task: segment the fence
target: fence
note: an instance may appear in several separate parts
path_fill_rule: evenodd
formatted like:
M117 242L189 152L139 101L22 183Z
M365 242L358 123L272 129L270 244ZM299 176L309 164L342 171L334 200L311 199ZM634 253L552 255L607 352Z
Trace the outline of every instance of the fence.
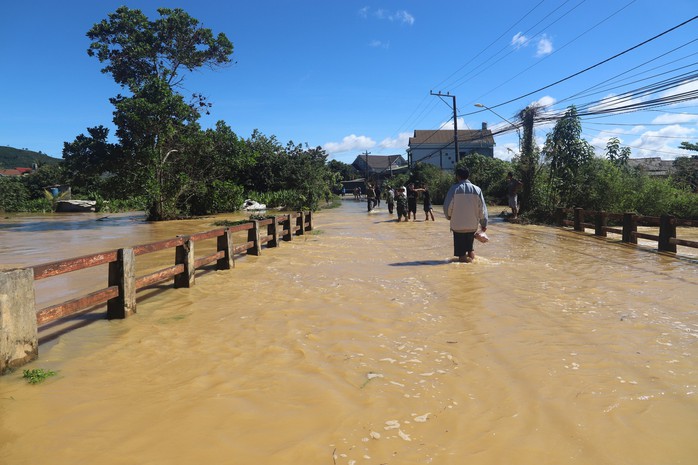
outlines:
M669 215L662 215L658 217L636 215L635 213L611 213L603 211L592 211L579 208L558 208L556 212L557 222L560 227L572 226L575 231L585 232L587 228L594 229L594 236L607 237L608 233L620 234L623 243L637 244L639 238L658 242L657 250L663 252L676 253L678 245L694 248L698 248L698 241L685 240L677 238L676 227L680 226L693 227L698 225L698 221L679 219ZM659 227L659 234L653 234L638 232L638 226ZM609 221L617 223L622 227L612 227L608 225ZM595 218L593 223L584 221L590 217ZM571 213L574 219L567 219Z
M106 313L108 319L122 319L136 313L136 292L172 279L176 288L185 288L194 285L196 270L215 263L215 269L224 270L234 268L236 254L260 255L264 244L267 248L278 247L281 241L288 241L313 229L312 212L296 212L290 214L246 222L233 226L152 243L114 250L43 264L28 268L0 272L0 375L38 357L38 345L43 342L38 336L39 327L57 322L91 310L97 306L106 304ZM34 285L35 281L94 267L108 264L107 287L77 298L36 310ZM136 256L175 248L174 265L140 276L136 276ZM195 243L216 239L216 252L199 258L195 257ZM234 233L246 233L246 240L234 245Z

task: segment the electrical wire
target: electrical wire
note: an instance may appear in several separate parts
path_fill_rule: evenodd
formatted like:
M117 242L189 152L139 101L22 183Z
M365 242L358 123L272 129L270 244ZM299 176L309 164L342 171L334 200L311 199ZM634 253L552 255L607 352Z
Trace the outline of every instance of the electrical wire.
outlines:
M558 80L554 82L522 95L498 104L488 106L491 108L497 108L517 101L530 96L543 90L545 90L555 86L587 72L609 62L626 54L659 38L679 28L684 26L697 19L698 19L698 15L687 20L648 39L627 49L586 68ZM457 116L465 116L476 113L478 112L470 112Z

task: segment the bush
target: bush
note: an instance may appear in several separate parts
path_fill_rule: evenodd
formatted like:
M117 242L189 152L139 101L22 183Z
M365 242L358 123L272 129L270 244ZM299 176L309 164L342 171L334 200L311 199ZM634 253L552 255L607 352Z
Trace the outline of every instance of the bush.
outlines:
M28 190L19 178L9 177L0 177L0 211L7 212L13 212L26 211L30 195Z

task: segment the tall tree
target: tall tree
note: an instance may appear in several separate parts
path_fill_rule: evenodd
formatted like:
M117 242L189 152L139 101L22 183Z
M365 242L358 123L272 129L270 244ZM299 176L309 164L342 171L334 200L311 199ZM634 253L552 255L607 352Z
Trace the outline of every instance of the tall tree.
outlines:
M581 206L580 202L584 199L588 188L584 178L586 165L593 159L594 155L593 147L581 137L581 123L574 106L570 106L563 116L556 124L553 129L547 136L543 152L551 167L551 178L558 181L556 185L560 201L564 205L569 206L577 204Z
M188 142L199 128L196 123L202 110L208 111L210 105L201 94L195 94L189 103L176 91L182 84L184 71L193 71L203 67L216 68L229 64L234 45L222 33L215 37L210 29L203 28L198 21L180 9L158 9L161 18L151 21L139 10L120 7L106 19L94 25L86 34L92 41L87 53L106 65L101 72L111 74L116 82L129 91L131 95L118 95L110 100L115 107L114 120L127 163L123 165L125 169L135 170L134 175L139 177L150 203L149 219L158 220L176 217L182 196L186 196L190 179L174 169L173 161L194 163Z

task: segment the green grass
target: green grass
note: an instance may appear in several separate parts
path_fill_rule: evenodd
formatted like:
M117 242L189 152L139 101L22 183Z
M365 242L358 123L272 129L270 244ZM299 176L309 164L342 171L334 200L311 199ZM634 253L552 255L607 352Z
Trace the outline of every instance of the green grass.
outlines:
M45 370L41 368L36 369L26 370L23 371L23 378L26 379L28 383L33 384L37 384L43 382L46 378L57 375L57 373L51 370Z

